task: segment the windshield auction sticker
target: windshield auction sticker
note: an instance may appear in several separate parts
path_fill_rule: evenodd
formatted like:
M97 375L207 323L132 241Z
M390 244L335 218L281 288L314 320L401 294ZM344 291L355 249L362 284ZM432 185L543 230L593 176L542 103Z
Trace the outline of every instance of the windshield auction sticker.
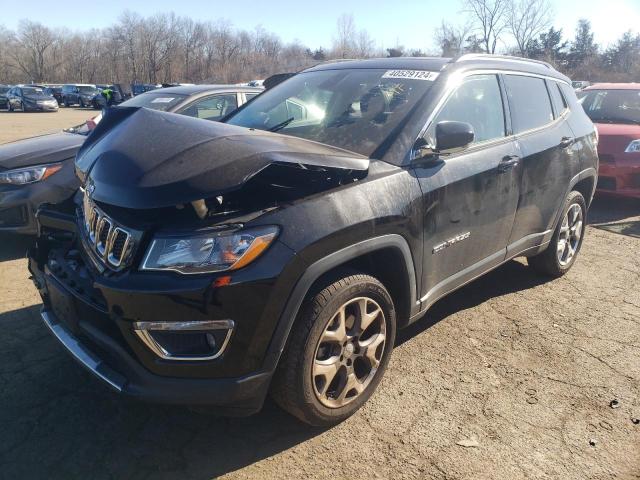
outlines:
M152 100L151 103L168 103L172 102L175 98L176 97L160 97Z
M439 73L419 70L387 70L381 78L405 79L409 79L429 81L434 81L438 77Z

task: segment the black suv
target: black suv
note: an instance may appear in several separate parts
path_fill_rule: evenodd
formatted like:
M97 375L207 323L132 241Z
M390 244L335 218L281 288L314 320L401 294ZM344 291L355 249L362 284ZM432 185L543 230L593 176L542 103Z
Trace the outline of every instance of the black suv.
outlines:
M66 108L72 105L77 105L82 108L87 107L91 107L92 105L93 98L100 93L96 86L91 84L67 84L62 86L62 102Z
M228 413L247 414L259 410L268 391L282 407L312 425L329 425L348 417L372 395L387 366L398 329L418 320L436 300L518 255L527 257L532 268L556 277L570 270L582 245L587 210L597 179L596 131L577 101L569 80L546 64L513 58L471 55L452 60L437 58L396 58L323 64L300 73L259 95L218 124L149 109L111 109L79 151L75 165L83 187L66 209L39 210L40 234L36 248L30 252L30 269L44 302L42 317L55 336L78 361L115 390L143 399L177 403L213 405Z

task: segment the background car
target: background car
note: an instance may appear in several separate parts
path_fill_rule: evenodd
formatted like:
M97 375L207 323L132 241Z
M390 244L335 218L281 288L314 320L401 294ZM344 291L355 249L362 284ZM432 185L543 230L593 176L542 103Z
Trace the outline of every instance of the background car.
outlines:
M91 106L92 98L100 92L94 84L67 84L62 87L62 99L66 108L72 105L77 105L82 108Z
M7 144L0 146L0 231L34 235L37 231L35 216L36 209L43 203L58 204L69 198L77 189L79 184L74 172L74 157L88 134L100 120L101 114L83 124L55 134L44 135ZM133 98L121 104L122 106L151 108L209 120L216 120L229 113L263 91L259 88L212 85L175 87L146 93Z
M59 106L63 104L62 86L60 85L48 85L45 89L45 93L52 95L56 100Z
M57 102L53 96L46 94L43 88L35 86L14 86L7 92L8 110L12 112L17 110L28 111L58 111L58 106Z
M640 83L601 83L583 89L584 96L581 100L584 110L595 124L599 134L598 154L600 162L597 189L598 193L640 198Z
M150 91L126 101L121 106L145 107L150 109L167 111L197 118L216 121L235 110L252 98L262 93L263 89L259 87L227 86L213 85L189 85L187 86L171 87Z
M7 94L11 87L6 85L0 85L0 108L5 109L8 107L8 103Z
M161 88L161 85L151 84L131 84L131 87L132 95L135 96L142 94L155 89Z
M102 91L108 88L112 90L112 97L111 106L119 104L126 100L124 92L119 84L115 84L111 85L97 85L97 88L101 91L93 97L91 104L94 109L101 109L107 107L106 99L102 93Z

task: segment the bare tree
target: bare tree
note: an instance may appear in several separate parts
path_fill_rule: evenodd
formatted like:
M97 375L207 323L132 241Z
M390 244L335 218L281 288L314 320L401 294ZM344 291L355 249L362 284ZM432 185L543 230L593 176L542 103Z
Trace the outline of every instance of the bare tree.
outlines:
M509 11L509 0L463 0L464 10L469 14L474 27L479 33L486 53L495 53L498 41L501 37L506 27Z
M507 17L507 27L511 34L515 39L518 52L521 56L526 56L528 47L537 37L551 26L551 17L552 11L551 6L548 0L510 0L508 16Z
M21 70L26 74L30 81L39 82L45 80L47 67L46 58L48 51L57 40L56 37L51 30L42 24L23 19L19 24L18 31L13 40L14 48L10 48L10 54L13 59Z
M356 48L355 50L355 54L357 58L369 58L374 54L374 50L375 42L370 36L367 30L363 29L358 32L355 44Z
M342 14L337 21L336 35L334 39L334 55L338 58L350 58L354 56L354 52L356 49L356 31L354 18L352 14Z
M472 25L468 22L461 25L455 25L448 23L443 20L440 26L435 33L435 41L440 48L442 57L455 57L464 53L472 30Z

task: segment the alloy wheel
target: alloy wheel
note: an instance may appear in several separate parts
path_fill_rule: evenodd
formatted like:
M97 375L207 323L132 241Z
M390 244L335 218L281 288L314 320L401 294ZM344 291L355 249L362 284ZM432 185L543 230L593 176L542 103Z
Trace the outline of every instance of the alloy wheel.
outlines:
M576 253L581 241L583 226L583 214L581 206L575 202L568 209L563 219L558 238L557 247L557 256L559 264L564 267L572 261Z
M368 297L356 297L342 305L327 324L316 348L312 370L312 381L316 398L325 406L331 408L340 408L354 400L365 391L375 376L383 356L386 343L386 324L384 312L376 301Z

